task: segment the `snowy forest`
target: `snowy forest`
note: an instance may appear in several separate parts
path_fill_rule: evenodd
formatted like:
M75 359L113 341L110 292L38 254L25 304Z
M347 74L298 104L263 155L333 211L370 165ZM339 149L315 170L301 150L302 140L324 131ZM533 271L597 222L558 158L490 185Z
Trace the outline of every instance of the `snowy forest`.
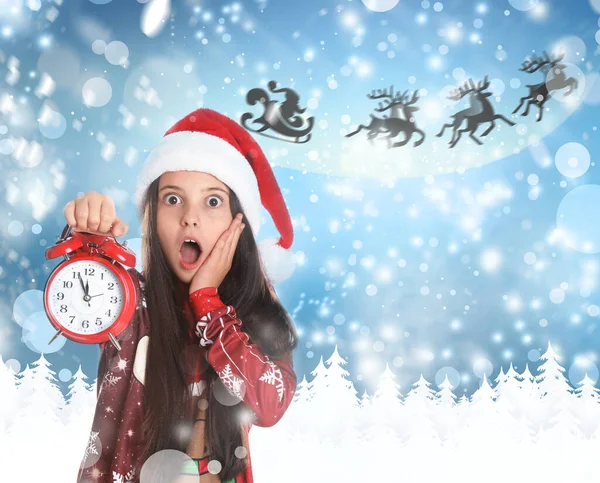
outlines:
M479 481L484 472L488 481L504 481L508 478L524 481L535 478L548 481L594 481L592 460L599 449L600 423L599 390L587 375L574 388L569 384L558 356L550 343L535 370L526 365L520 373L511 364L494 377L485 375L479 388L472 394L456 394L447 376L437 389L422 376L409 388L401 388L388 364L379 376L375 392L358 394L344 365L348 363L338 352L337 345L327 361L322 358L309 376L302 375L293 402L280 422L271 428L252 427L250 434L256 480L266 483L280 481L285 473L287 481L356 481L372 478L389 479L387 475L396 465L399 481L431 481L427 467L417 463L433 461L446 474L462 470L467 459L478 470L461 473L460 482ZM0 453L4 462L0 468L0 481L28 481L29 461L35 459L36 467L44 469L44 481L73 481L83 455L99 454L102 444L89 432L95 408L97 380L90 382L80 368L72 377L65 397L57 383L56 374L42 354L38 360L17 374L2 362L0 366ZM490 459L500 455L513 463L490 466ZM307 463L288 476L288 469L298 465L299 460ZM310 475L319 467L319 478ZM529 463L543 460L541 466ZM85 459L93 465L94 457ZM124 483L119 476L114 482Z

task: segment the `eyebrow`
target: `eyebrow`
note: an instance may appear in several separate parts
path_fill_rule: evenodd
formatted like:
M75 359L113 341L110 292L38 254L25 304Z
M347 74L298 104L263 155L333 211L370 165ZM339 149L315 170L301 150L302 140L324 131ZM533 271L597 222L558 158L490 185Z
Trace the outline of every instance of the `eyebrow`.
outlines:
M159 192L165 189L173 189L184 192L185 190L177 186L173 185L166 185L161 188L160 188ZM219 187L208 187L201 190L204 191L204 192L214 190L222 191L223 193L228 194L225 190Z

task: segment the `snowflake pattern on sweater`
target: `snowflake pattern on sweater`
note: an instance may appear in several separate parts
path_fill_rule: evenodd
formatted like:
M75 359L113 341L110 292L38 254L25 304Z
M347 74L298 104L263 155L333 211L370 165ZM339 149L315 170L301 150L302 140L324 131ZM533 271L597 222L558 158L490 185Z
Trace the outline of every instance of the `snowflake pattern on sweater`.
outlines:
M275 365L272 361L269 361L271 367L261 376L259 380L275 386L279 397L279 400L282 401L284 396L285 388L283 377L282 373L279 367Z
M113 483L139 483L141 467L139 458L143 444L142 427L145 406L143 389L147 346L150 335L143 276L133 268L129 272L138 282L138 304L131 322L116 338L122 346L120 352L110 343L100 343L101 354L98 371L97 403L89 439L77 479L77 483L106 482L112 477ZM220 300L216 288L205 288L186 295L185 306L190 323L190 336L196 327L196 350L203 350L207 360L219 375L219 379L231 394L236 396L254 412L253 422L243 425L244 441L248 442L248 432L253 424L265 427L274 425L286 411L293 398L296 386L296 376L293 370L291 353L277 360L272 360L261 352L242 329L242 321L237 318L233 307L227 306ZM190 388L194 395L200 395L207 386L202 372L195 371L190 380ZM235 483L253 483L252 464L248 445L246 469L235 477Z
M97 440L99 433L100 432L96 432L92 431L90 434L88 442L86 448L84 452L84 460L87 460L90 456L91 455L99 455L99 452L97 446Z
M243 400L243 396L245 391L244 382L243 380L235 375L231 369L230 364L226 364L225 368L219 373L219 377L230 394L238 399Z
M113 471L113 483L134 483L135 473L135 469L131 469L126 475L123 475L117 472Z
M220 299L217 288L207 287L196 291L190 295L189 300L194 313L197 317L196 334L201 345L207 348L207 359L217 372L223 384L231 394L243 400L253 412L255 417L254 424L263 427L272 426L279 420L291 402L296 388L296 376L293 370L292 355L288 354L276 361L263 354L256 344L251 343L248 334L242 330L242 321L238 318L234 307L225 305Z

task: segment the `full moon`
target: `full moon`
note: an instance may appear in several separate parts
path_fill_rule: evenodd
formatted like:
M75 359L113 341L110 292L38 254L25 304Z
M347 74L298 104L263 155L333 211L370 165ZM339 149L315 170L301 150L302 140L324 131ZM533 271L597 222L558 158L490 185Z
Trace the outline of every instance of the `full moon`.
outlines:
M388 11L395 7L399 2L399 0L362 0L364 5L371 10L377 12L383 12Z

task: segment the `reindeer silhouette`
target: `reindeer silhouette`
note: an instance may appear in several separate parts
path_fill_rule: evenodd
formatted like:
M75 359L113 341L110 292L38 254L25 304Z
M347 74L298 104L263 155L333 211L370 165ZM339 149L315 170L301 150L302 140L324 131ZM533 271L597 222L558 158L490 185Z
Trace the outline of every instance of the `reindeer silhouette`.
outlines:
M495 127L495 120L500 119L512 126L516 124L500 114L496 114L492 105L488 99L493 94L490 92L485 92L489 86L488 76L485 76L483 83L480 81L476 87L470 77L463 85L452 91L448 98L454 100L458 101L468 94L470 95L470 107L464 110L458 112L451 116L455 119L450 123L444 124L441 130L436 136L441 137L446 127L451 127L453 130L453 136L449 143L452 149L459 140L463 132L468 132L470 137L480 145L484 144L473 134L481 124L488 122L492 124L480 136L486 136ZM459 129L465 118L467 121L467 126L463 129Z
M475 95L471 94L469 97L469 107L457 112L451 116L454 120L450 123L443 124L441 131L435 137L441 137L447 127L451 127L453 130L453 134L450 143L454 142L456 135L458 129L466 118L480 114L483 109L482 104ZM469 92L462 93L462 87L459 86L458 91L456 89L452 90L448 98L454 100L459 100ZM461 93L463 95L457 95Z
M392 147L400 147L406 145L409 141L414 133L418 133L422 137L414 143L414 148L424 143L425 133L416 127L415 120L412 114L420 109L414 105L418 98L417 91L414 92L411 99L407 100L408 89L402 94L399 92L394 95L392 85L389 92L379 89L377 95L374 89L371 94L366 94L369 99L384 99L385 105L381 101L375 111L380 112L384 112L389 109L391 110L389 117L378 118L371 114L371 122L367 125L360 124L356 130L346 135L345 137L351 137L364 129L368 129L367 138L371 143L380 133L387 133L388 150ZM392 139L401 133L405 134L405 140L395 142L392 146ZM401 112L405 117L405 119L400 118Z
M519 110L525 101L528 101L525 111L520 115L527 116L531 105L537 105L539 109L539 115L536 123L542 120L544 105L547 101L551 91L569 87L569 89L564 96L571 94L578 85L578 81L573 77L566 77L564 71L567 65L559 63L564 57L564 53L551 59L545 50L542 57L533 55L533 58L523 61L522 66L519 70L529 73L533 73L541 69L544 74L544 81L538 84L525 86L529 88L529 94L521 98L518 106L513 112L513 114ZM553 77L546 81L549 72L552 72Z

